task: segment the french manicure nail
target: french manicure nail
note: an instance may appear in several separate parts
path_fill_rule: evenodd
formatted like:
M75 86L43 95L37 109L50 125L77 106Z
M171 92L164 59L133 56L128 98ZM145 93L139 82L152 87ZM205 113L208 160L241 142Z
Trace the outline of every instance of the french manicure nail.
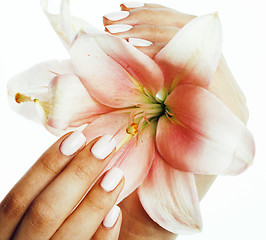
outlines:
M85 137L81 131L75 131L70 135L61 143L60 148L61 153L67 156L69 156L73 154L79 150L85 143L86 142L86 138Z
M104 227L108 228L112 228L115 224L119 216L120 212L120 209L116 204L109 212L104 219L103 224Z
M123 177L123 173L119 168L113 167L115 168L110 169L105 175L100 184L100 185L106 192L110 192L114 190L118 185Z
M117 21L125 18L129 16L130 12L129 14L129 11L119 11L121 12L116 12L104 15L106 16L103 16L111 21Z
M152 45L153 43L147 40L136 38L129 38L128 42L134 46L139 47L144 47Z
M127 2L122 4L124 5L124 6L128 8L137 8L145 6L144 5L144 3L140 2Z
M125 24L117 24L113 25L108 25L104 27L111 33L116 33L130 31L128 30L132 29L133 26Z
M95 158L100 159L104 159L113 151L117 144L115 138L114 139L112 135L104 135L95 143L91 149L91 151Z

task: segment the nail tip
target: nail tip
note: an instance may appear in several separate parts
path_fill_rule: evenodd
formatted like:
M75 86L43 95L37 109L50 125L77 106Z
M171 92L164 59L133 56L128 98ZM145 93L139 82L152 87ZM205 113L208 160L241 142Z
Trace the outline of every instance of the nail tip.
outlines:
M106 216L103 222L104 227L108 228L112 228L115 224L120 214L120 208L116 205L115 204Z
M144 7L144 3L136 1L135 2L134 1L130 2L127 2L120 4L123 5L127 8L135 8Z
M104 135L93 145L91 149L91 153L93 154L95 158L102 160L106 158L106 157L112 153L116 146L116 141L113 137L112 135Z
M61 144L59 149L63 155L68 156L72 155L80 149L86 142L86 138L82 132L78 130L76 131L71 133Z
M153 44L152 42L144 39L134 38L129 38L128 40L130 44L131 44L137 47L147 47Z
M116 21L121 20L129 16L130 13L127 11L122 11L118 12L115 12L104 15L104 17L111 21Z
M125 24L117 24L113 25L106 25L105 28L111 33L117 33L124 32L128 31L133 28L133 26Z

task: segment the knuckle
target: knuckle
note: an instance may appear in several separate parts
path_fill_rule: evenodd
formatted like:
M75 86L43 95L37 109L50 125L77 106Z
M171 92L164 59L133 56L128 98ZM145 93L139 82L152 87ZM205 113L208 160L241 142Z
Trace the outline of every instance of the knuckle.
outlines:
M90 178L92 173L91 172L90 168L85 164L79 163L81 164L74 164L73 170L76 176L82 180L85 180Z
M87 201L90 209L95 212L103 211L107 208L108 204L105 200L101 199L100 197L98 198L92 196L88 196L88 197Z
M59 165L60 160L59 162L58 160L59 156L57 156L56 154L52 156L42 156L40 160L40 162L43 168L44 169L48 172L53 174L57 174L60 168Z
M142 9L137 9L139 14L140 14L147 17L147 16L150 17L151 17L151 16L154 12L152 9L148 8L140 8Z
M40 231L41 230L49 229L51 227L56 223L57 216L54 208L52 204L48 202L39 200L39 201L34 202L29 211L28 216L27 216L32 226L36 229Z
M25 197L21 194L17 192L15 192L8 194L6 197L2 202L0 206L1 211L6 218L13 218L18 216L19 215L23 215L27 208L27 201Z

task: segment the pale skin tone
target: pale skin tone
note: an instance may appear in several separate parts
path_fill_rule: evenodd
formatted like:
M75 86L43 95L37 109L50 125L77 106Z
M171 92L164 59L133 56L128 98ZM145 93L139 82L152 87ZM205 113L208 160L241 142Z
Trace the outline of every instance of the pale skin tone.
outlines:
M101 177L96 183L92 189L86 192L111 159L113 152L105 160L98 160L92 155L90 150L97 139L82 148L72 156L65 156L60 151L60 145L69 134L66 134L50 147L14 187L3 200L0 205L0 240L15 239L75 239L93 239L110 240L119 239L124 240L175 239L176 235L169 232L162 228L150 218L142 207L135 192L125 199L119 205L121 209L118 219L112 228L103 227L102 221L114 204L124 185L124 179L122 179L116 188L110 192L105 192L100 185ZM121 10L130 12L129 16L119 21L110 21L104 17L104 25L127 24L134 26L131 30L113 35L126 39L134 37L150 41L154 44L147 47L137 47L151 58L166 45L169 41L184 25L195 17L159 5L147 4L143 7L134 9L128 9L122 3ZM222 56L219 65L210 86L210 91L223 101L231 110L235 114L245 123L248 116L245 101L223 57ZM214 180L216 176L200 176L195 176L200 200L204 196ZM79 202L81 203L75 208Z

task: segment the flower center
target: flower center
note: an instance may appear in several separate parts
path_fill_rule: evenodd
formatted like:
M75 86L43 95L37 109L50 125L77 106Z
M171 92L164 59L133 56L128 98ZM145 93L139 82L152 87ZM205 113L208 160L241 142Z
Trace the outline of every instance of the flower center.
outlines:
M172 114L170 113L169 112L163 102L160 102L156 101L155 103L139 104L134 107L124 109L124 111L128 111L130 114L130 125L127 127L126 132L132 136L136 136L138 133L140 131L145 127L148 125L151 125L151 123L157 122L159 118L163 115L166 115L172 122L171 118Z

